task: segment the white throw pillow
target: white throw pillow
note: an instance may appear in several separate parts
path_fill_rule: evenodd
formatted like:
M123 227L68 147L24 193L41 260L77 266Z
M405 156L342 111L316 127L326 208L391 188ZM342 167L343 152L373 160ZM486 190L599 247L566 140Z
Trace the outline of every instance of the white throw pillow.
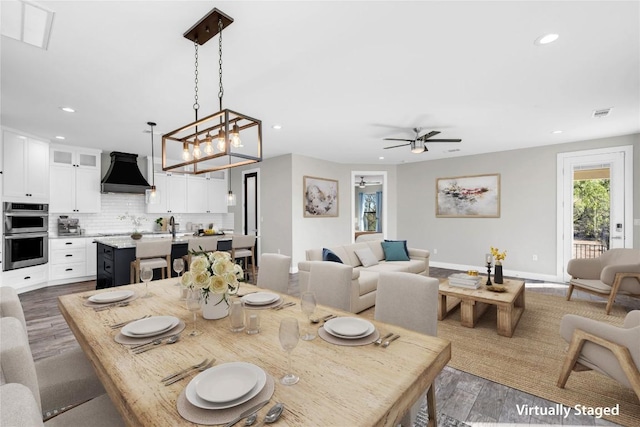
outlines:
M370 266L377 265L378 261L376 257L370 248L362 248L364 249L354 250L357 256L364 267L368 267Z

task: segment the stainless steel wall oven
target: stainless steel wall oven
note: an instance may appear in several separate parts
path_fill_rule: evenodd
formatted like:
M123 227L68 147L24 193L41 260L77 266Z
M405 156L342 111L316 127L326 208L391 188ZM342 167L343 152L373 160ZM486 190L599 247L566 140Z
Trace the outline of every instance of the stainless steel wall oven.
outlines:
M19 203L5 202L3 215L4 231L3 241L4 255L3 271L48 263L48 223L49 219L48 204Z

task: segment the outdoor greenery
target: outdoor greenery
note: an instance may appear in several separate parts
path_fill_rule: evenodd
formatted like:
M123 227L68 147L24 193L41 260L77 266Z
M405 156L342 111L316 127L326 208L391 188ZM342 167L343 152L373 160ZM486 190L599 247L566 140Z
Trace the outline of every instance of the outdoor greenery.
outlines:
M574 209L573 213L574 225L574 238L589 240L599 240L603 242L608 242L609 229L610 217L609 219L610 179L590 179L586 180L574 181L573 195L574 197Z

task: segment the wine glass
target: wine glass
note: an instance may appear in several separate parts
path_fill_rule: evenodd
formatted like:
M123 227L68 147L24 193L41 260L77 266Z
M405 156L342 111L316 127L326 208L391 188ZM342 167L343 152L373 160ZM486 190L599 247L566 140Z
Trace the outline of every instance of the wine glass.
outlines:
M301 295L301 308L303 313L306 314L309 321L309 326L307 326L305 333L300 336L301 339L307 341L313 340L316 336L315 332L311 324L311 316L314 312L316 308L316 301L315 296L313 292L303 292Z
M181 258L177 258L173 260L173 267L174 271L178 274L178 277L180 277L182 272L184 269L184 260ZM176 284L176 286L180 286L180 280L178 280Z
M295 384L299 381L299 377L292 373L291 364L291 352L296 346L299 340L299 328L297 318L288 317L281 320L279 331L279 338L281 346L288 353L288 366L287 373L279 381L284 385L291 385Z
M145 283L145 294L141 297L146 298L153 296L152 295L148 289L148 285L149 281L151 281L153 277L153 271L151 268L145 267L146 268L142 268L140 275L141 280Z
M189 334L189 336L197 336L201 334L201 331L197 330L196 324L197 318L197 312L201 306L201 298L202 298L200 289L188 288L186 298L186 308L193 313L193 330Z

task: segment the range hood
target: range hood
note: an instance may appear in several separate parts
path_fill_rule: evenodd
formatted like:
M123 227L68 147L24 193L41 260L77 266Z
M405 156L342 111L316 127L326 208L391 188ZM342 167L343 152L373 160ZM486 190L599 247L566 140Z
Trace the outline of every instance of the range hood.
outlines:
M151 187L140 171L137 164L137 156L139 155L119 152L110 152L111 164L105 176L101 182L101 193L125 193L144 194L146 190L151 188Z

